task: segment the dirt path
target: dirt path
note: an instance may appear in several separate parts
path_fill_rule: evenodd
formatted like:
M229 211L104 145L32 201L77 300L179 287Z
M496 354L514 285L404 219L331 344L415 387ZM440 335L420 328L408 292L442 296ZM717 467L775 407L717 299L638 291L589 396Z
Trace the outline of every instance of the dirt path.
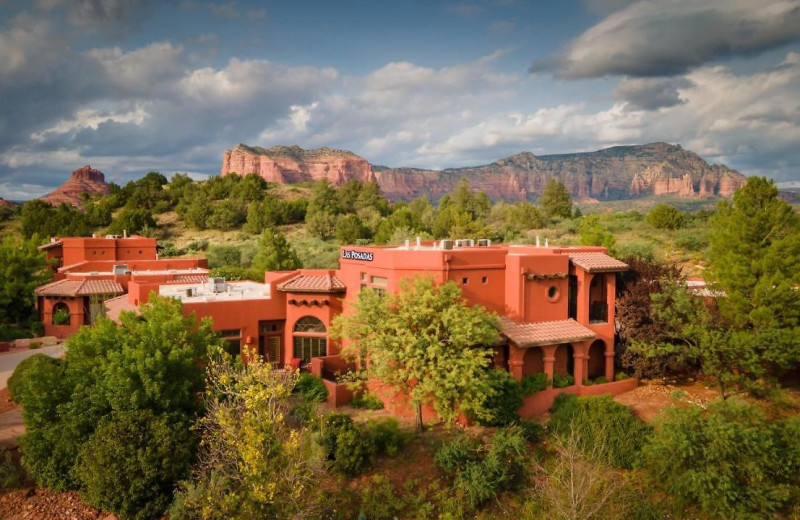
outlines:
M651 423L660 415L662 411L672 406L699 406L704 407L718 398L717 392L698 383L693 383L685 385L676 385L658 382L647 382L628 392L616 396L614 400L628 407L640 418L646 422Z

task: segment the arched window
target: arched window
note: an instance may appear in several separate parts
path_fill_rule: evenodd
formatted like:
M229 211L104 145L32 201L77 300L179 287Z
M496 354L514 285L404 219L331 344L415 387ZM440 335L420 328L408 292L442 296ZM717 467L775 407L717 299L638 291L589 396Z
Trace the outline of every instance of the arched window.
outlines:
M312 316L306 316L299 319L295 324L293 330L293 347L294 357L300 359L305 363L309 362L312 357L319 357L327 355L327 330L323 322L317 318Z
M69 308L66 303L62 302L58 302L53 306L52 311L52 324L57 325L70 325L70 312Z

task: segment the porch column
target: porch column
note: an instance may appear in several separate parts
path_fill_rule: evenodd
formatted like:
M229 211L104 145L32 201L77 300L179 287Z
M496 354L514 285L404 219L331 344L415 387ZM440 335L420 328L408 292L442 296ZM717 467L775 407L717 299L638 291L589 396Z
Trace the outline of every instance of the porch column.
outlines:
M613 348L613 339L610 346L611 350L612 351L606 350L605 355L605 375L606 379L610 382L614 381L614 360L615 354ZM609 348L607 345L607 349Z
M523 374L524 358L525 350L520 348L513 344L509 344L509 358L508 362L510 375L517 381L521 381Z
M582 386L583 384L584 374L588 372L587 368L588 360L585 353L585 344L572 344L573 352L573 374L576 386Z
M542 347L543 353L544 372L547 374L548 380L547 388L552 388L554 372L555 351L558 346L554 345Z

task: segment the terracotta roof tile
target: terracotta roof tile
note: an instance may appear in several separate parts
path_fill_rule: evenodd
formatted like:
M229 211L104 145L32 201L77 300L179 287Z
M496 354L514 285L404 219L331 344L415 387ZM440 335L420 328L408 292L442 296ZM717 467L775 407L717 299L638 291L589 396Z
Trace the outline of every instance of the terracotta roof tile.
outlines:
M570 260L573 264L591 273L604 272L610 272L625 271L628 269L628 265L604 253L596 252L583 252L581 253L573 253L569 254Z
M278 290L286 292L317 292L321 293L342 292L346 292L346 286L338 277L329 274L319 275L305 275L301 274L291 279L277 285Z
M591 330L572 319L531 323L518 323L508 318L501 318L501 332L519 347L527 347L584 341L595 338L596 334Z
M186 275L176 275L174 279L166 283L170 284L174 284L197 283L203 283L208 282L208 278L209 278L207 274L190 274Z
M65 279L41 286L36 289L35 293L40 296L67 296L106 295L116 295L124 293L124 289L118 282L111 280L75 280Z

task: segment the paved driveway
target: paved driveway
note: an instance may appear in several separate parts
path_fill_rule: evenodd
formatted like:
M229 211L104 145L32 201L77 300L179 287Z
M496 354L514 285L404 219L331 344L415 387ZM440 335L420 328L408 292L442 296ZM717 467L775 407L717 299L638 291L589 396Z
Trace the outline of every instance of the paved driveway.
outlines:
M37 349L31 349L14 352L0 354L0 389L6 388L8 379L11 375L18 364L23 360L35 354L40 353L53 357L57 357L63 354L64 350L64 345L55 345L51 346L41 347Z

